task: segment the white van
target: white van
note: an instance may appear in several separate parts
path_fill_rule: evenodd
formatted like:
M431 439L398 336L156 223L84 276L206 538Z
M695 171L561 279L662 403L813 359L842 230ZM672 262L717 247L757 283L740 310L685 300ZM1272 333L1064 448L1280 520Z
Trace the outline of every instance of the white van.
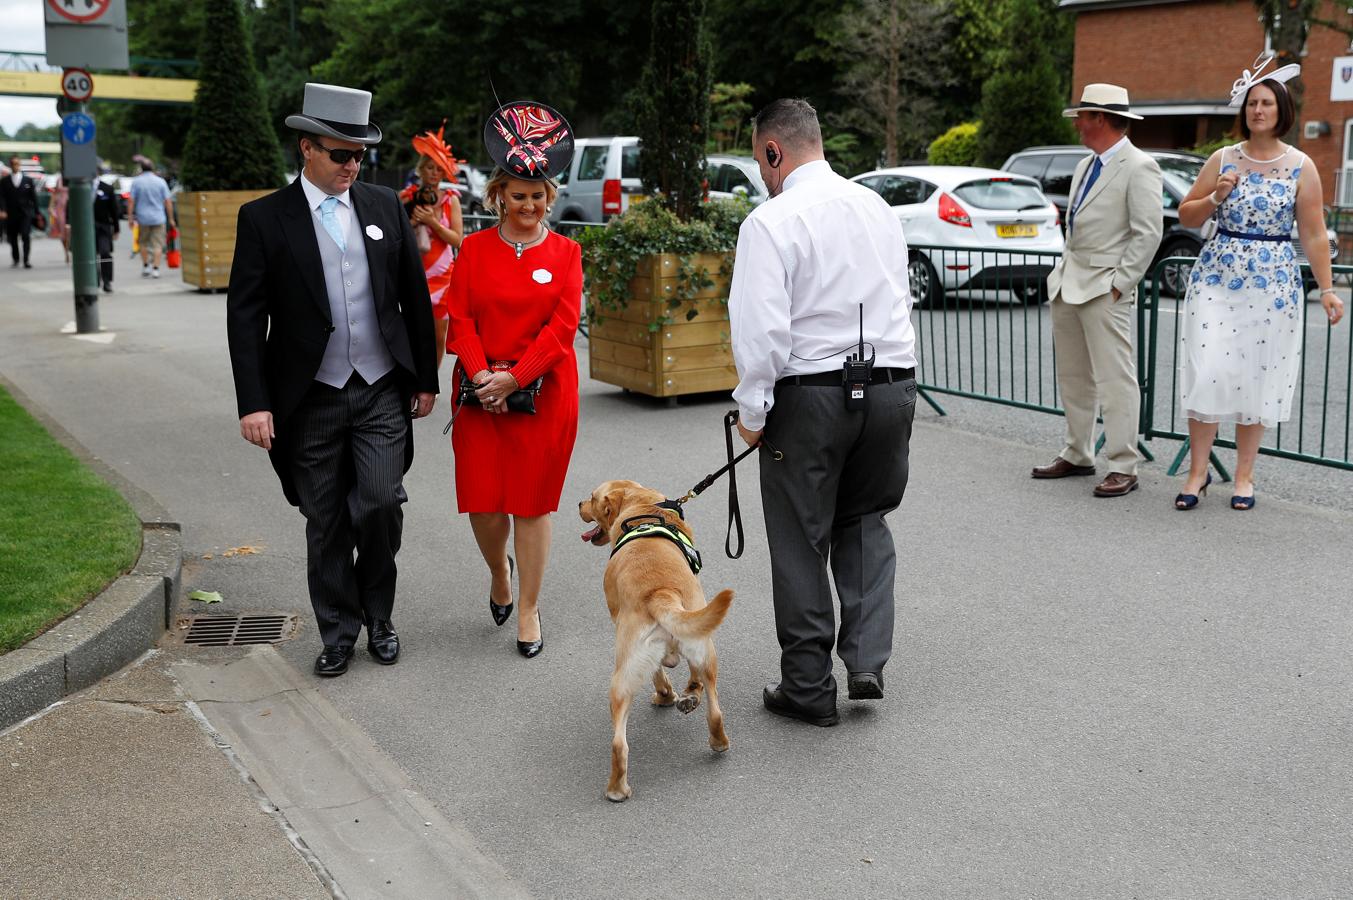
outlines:
M551 225L564 221L603 222L627 210L631 196L643 193L639 173L639 138L634 136L609 136L576 139L570 170L558 177L559 192L549 218Z

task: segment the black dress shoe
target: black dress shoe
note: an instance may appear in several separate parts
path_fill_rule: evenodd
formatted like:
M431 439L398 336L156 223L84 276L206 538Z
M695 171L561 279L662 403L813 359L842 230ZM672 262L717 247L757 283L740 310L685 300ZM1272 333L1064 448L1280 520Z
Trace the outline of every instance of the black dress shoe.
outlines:
M514 604L500 605L495 603L490 596L489 604L491 615L496 625L500 627L508 620L513 610ZM508 557L509 567L509 578L511 579L515 566L514 559L510 556Z
M537 609L537 618L540 624L541 634L537 640L528 642L519 640L517 642L517 649L522 656L529 659L539 655L543 648L543 623Z
M399 639L389 620L377 620L368 625L368 649L372 656L382 665L392 665L397 661L400 650Z
M802 721L821 727L835 726L839 721L839 715L835 709L825 716L803 708L792 702L782 693L778 684L767 685L763 692L763 703L766 709L777 715Z
M848 699L859 700L882 699L883 695L883 680L881 674L866 672L850 673L848 677Z
M353 647L346 647L326 645L315 662L315 674L324 677L332 677L341 675L345 673L353 656L354 651Z

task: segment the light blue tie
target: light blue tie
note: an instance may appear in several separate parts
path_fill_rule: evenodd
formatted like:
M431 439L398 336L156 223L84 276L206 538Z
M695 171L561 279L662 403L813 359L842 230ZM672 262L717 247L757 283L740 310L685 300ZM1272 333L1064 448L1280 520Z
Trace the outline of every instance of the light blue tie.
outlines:
M1073 229L1075 216L1081 206L1084 202L1087 195L1102 171L1102 162L1099 156L1096 155L1088 177L1082 190L1079 199L1070 213L1068 219L1068 230Z
M336 211L339 201L337 197L329 196L320 204L322 225L342 252L346 251L345 237L336 217Z

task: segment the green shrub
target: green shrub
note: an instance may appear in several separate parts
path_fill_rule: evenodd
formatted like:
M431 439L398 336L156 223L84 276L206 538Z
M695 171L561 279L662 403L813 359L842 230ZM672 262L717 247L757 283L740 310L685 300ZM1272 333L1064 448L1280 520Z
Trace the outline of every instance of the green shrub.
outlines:
M673 211L658 202L650 201L632 205L625 213L610 220L607 225L588 227L580 235L586 284L587 314L590 321L601 321L607 313L622 311L629 302L629 283L636 275L640 260L655 254L677 254L683 257L675 294L667 300L667 313L649 325L652 332L673 320L685 306L684 319L693 319L699 313L694 294L714 283L702 269L697 269L685 258L702 253L725 254L722 275L731 273L732 253L736 248L739 227L751 209L749 201L738 199L706 203L703 220L681 221Z
M929 145L927 159L931 165L971 166L976 164L979 150L979 133L980 123L970 122L956 125L938 137Z

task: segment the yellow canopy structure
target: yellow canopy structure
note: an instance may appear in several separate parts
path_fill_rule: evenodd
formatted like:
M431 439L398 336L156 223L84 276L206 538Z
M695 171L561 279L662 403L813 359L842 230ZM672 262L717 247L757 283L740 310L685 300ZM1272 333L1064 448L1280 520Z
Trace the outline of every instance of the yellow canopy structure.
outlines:
M193 102L197 86L197 80L155 77L95 74L92 100L188 105ZM0 71L0 94L46 97L62 97L61 74L56 72Z

